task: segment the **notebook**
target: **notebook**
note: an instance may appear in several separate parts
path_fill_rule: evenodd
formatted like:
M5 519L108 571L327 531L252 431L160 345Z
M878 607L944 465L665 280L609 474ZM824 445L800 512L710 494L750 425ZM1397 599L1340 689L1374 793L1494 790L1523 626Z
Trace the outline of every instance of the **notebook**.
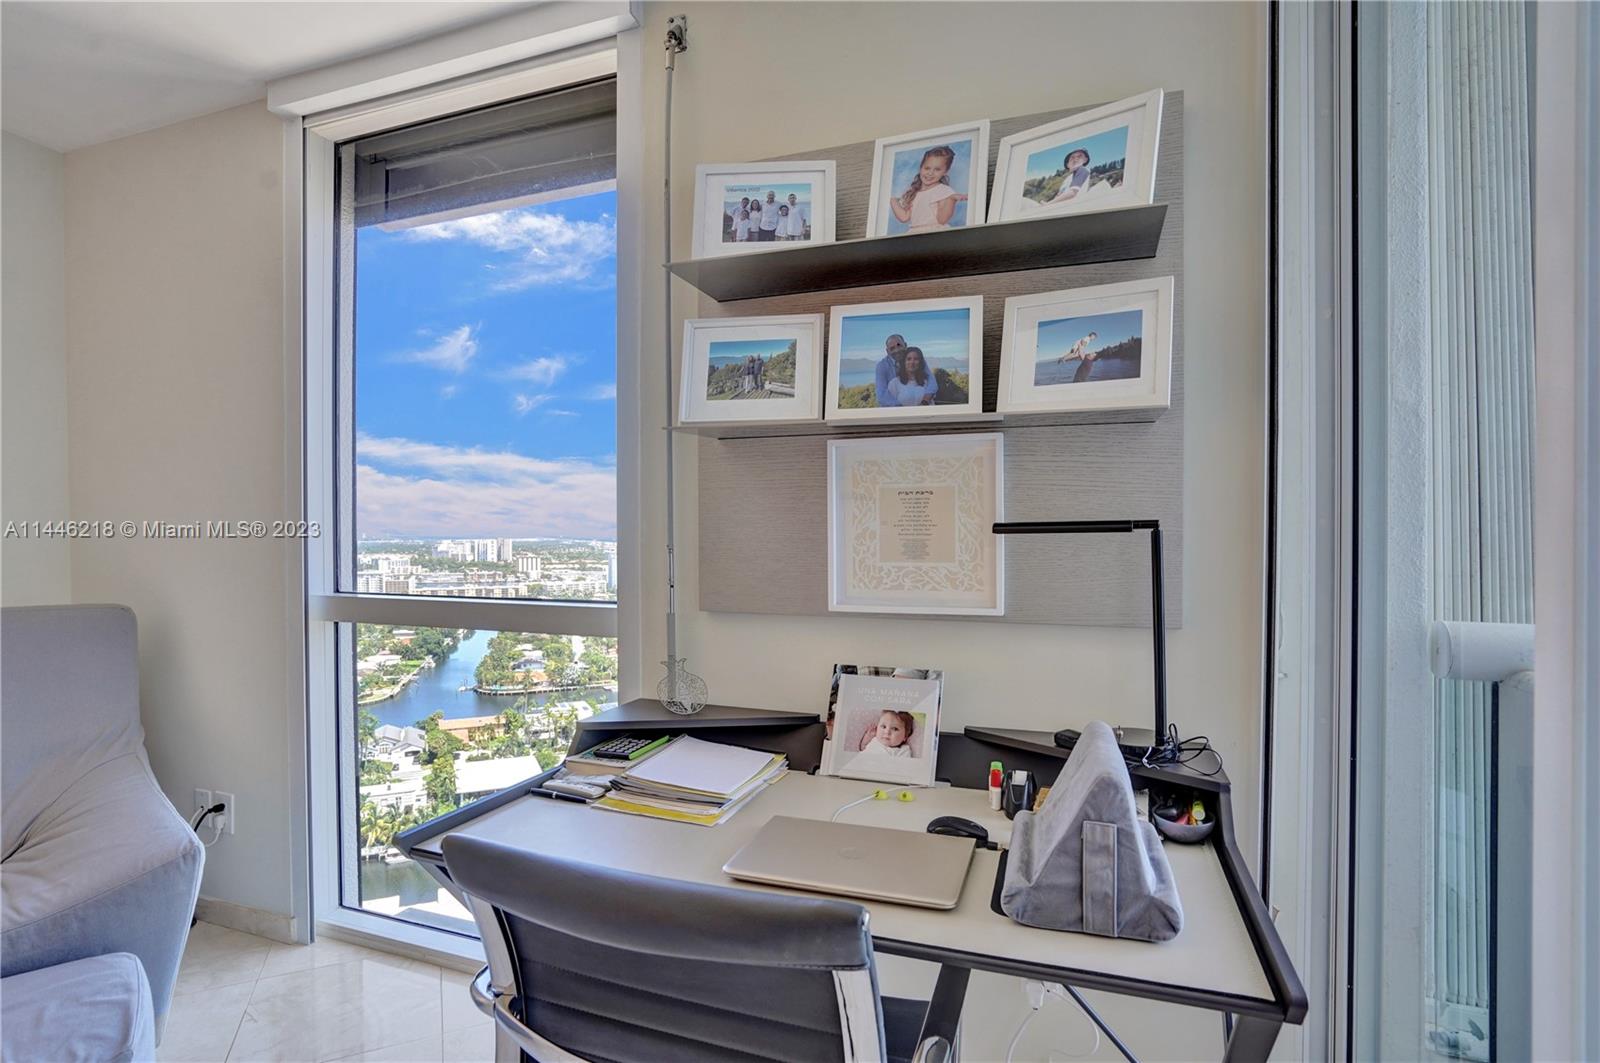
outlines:
M682 735L643 763L631 769L627 776L629 783L725 800L737 794L753 780L771 769L775 759L782 760L781 755L706 741Z

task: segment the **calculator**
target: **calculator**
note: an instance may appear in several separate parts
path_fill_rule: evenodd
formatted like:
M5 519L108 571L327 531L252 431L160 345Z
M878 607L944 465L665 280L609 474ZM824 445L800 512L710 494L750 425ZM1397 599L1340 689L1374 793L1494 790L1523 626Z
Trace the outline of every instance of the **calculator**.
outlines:
M585 751L585 755L603 759L626 761L636 760L663 745L669 740L667 736L651 737L624 736L609 740Z

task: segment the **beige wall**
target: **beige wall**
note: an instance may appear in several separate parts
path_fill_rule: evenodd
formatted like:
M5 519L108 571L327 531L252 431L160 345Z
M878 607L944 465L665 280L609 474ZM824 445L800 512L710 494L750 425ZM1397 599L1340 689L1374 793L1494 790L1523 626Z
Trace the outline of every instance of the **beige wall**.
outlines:
M282 128L262 104L255 103L72 153L66 157L67 337L71 440L71 510L77 518L184 521L284 517L286 425L283 346ZM75 543L72 561L76 600L125 602L140 620L143 719L153 768L179 810L190 811L195 786L236 793L239 828L208 850L204 895L281 914L291 911L288 718L299 702L286 681L286 600L290 544L268 540L117 540Z
M1115 99L1158 86L1185 91L1186 617L1170 642L1171 716L1186 735L1207 733L1224 756L1235 787L1240 842L1252 862L1257 842L1263 515L1266 11L1247 4L776 3L756 5L648 4L643 40L647 81L645 188L660 187L660 49L667 14L688 13L691 49L680 58L675 88L673 225L676 256L689 256L694 164L764 158L985 116L1000 117ZM692 443L679 449L680 647L720 703L819 710L834 661L934 663L947 671L946 730L974 723L1049 728L1148 713L1148 635L1137 631L941 621L748 616L697 612L695 457ZM1221 1021L1206 1013L1113 1003L1135 1051L1147 1057L1194 1058L1217 1052ZM644 472L645 680L653 687L664 654L660 479ZM980 977L973 985L980 1021L968 1029L968 1057L997 1059L1023 1010L1021 991L1011 979ZM1053 1003L1031 1029L1018 1058L1041 1059L1048 1044L1070 1051L1086 1042L1081 1022ZM659 271L645 266L643 332L652 355L661 312ZM662 376L651 363L645 381L646 440L660 423ZM660 210L647 198L646 250L661 246ZM674 307L679 317L695 313L694 295L679 283ZM915 975L893 968L891 988L915 988Z
M64 269L63 160L62 155L7 132L0 148L0 197L3 201L0 242L3 252L3 304L0 308L0 463L0 526L9 522L58 521L68 517L67 390L64 334ZM70 548L66 538L7 537L0 546L0 600L6 605L62 603L71 599Z

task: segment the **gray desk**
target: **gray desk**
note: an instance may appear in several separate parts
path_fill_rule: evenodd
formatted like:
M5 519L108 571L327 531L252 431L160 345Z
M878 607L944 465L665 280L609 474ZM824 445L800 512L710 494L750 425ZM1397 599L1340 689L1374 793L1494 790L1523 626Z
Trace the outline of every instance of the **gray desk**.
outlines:
M1229 1030L1225 1059L1265 1060L1283 1022L1299 1023L1305 1012L1304 992L1232 846L1230 821L1204 846L1166 845L1185 913L1185 928L1173 941L1157 944L1043 930L1019 925L991 909L999 853L977 851L956 909L937 911L881 902L864 902L878 951L940 963L945 970L982 970L1206 1008L1223 1014ZM792 772L719 827L704 827L633 816L527 794L530 783L403 834L396 843L453 890L439 850L444 836L459 832L562 857L669 878L779 892L777 888L733 881L720 867L775 814L827 819L843 804L872 792L875 784ZM913 802L870 801L845 811L839 821L916 830L938 815L958 815L983 823L1002 846L1009 840L1010 822L988 808L985 790L944 787L917 791ZM1014 749L1005 759L1010 767L1020 754ZM1226 816L1226 785L1219 801Z

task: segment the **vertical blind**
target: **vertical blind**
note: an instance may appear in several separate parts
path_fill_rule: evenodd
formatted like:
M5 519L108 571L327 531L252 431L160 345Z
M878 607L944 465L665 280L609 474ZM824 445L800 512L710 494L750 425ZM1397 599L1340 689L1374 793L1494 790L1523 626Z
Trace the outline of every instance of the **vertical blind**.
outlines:
M1429 157L1416 163L1427 167L1430 225L1432 413L1433 608L1439 620L1532 623L1532 481L1533 345L1530 152L1526 11L1522 2L1428 5L1427 108ZM1489 1015L1491 1000L1494 733L1490 684L1441 680L1434 690L1435 786L1432 899L1426 975L1437 1022L1447 1030Z

